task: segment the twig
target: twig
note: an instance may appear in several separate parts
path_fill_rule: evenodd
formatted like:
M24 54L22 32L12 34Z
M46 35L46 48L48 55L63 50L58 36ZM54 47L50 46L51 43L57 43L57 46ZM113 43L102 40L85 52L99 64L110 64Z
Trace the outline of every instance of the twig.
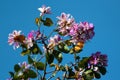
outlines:
M47 63L47 59L45 57L45 67L43 76L43 80L45 80L46 73ZM43 39L42 42L44 45L47 51L48 54L48 50L47 45ZM46 54L45 53L45 55L46 55Z
M38 60L39 61L45 57L45 55L41 56Z
M45 80L46 72L47 64L47 60L45 60L45 67L43 76L43 80Z
M46 74L52 73L58 70L54 70L52 71L46 72Z

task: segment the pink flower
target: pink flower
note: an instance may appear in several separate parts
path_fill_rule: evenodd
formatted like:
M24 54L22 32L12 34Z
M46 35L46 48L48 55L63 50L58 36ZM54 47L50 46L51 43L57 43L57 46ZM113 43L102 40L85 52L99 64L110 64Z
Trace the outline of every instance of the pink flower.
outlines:
M31 31L28 35L26 39L24 40L24 44L26 44L28 49L34 46L32 45L37 41L39 40L40 41L45 39L45 36L43 34L42 35L40 31Z
M29 69L31 65L27 64L25 61L21 63L18 63L21 68L25 69Z
M48 43L48 48L51 48L49 49L54 48L54 46L56 46L61 40L60 36L56 35L54 37L50 37L49 44Z
M43 16L45 14L50 14L51 12L51 8L49 7L47 7L44 5L41 7L37 9L41 12L40 15L41 16Z
M44 38L46 37L39 31L32 31L28 34L27 38L30 39L34 40L34 41L43 39Z
M92 54L89 60L89 64L92 65L97 65L97 63L100 67L100 65L103 66L107 66L107 60L108 62L107 57L107 55L104 55L100 53L102 52L97 52L93 54Z
M80 22L80 27L82 27L84 31L87 30L95 28L93 27L95 26L91 23L85 22Z
M58 23L57 21L58 27L58 32L64 35L66 35L67 34L69 29L70 29L71 26L74 21L74 19L70 14L62 13L61 12L61 16L56 17L58 18Z
M56 35L55 36L50 38L50 42L54 42L56 44L61 40L60 36Z
M15 30L13 32L9 34L8 41L9 45L13 45L13 47L14 49L19 48L21 43L23 43L24 39L25 41L25 36L20 34L21 33L20 29L19 31Z
M73 37L72 38L72 41L75 43L80 42L78 41L85 42L93 38L94 34L94 27L92 23L84 22L79 23L81 24L74 23L70 29L69 36Z
M33 48L33 42L32 38L26 38L24 42L27 46L27 47L29 50L32 46Z
M70 29L70 31L69 35L75 35L78 29L79 25L80 24L74 23Z
M84 39L88 40L92 38L94 35L94 25L91 23L86 22L82 22L81 21L80 26L83 30L84 35L85 34L84 38L85 37Z
M26 44L28 49L32 47L33 45L33 43L35 35L35 31L31 31L28 35L26 39L24 40L24 44Z
M28 35L28 39L33 39L34 37L35 31L31 31Z

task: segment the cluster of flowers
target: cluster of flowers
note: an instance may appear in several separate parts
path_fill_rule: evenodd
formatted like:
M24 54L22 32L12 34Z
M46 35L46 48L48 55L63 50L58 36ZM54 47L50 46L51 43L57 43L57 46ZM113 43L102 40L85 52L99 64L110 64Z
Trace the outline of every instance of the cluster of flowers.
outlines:
M48 56L44 58L50 57L48 55L50 50L51 53L54 53L56 50L56 53L51 55L50 53L50 56L57 58L58 61L61 62L61 58L60 55L63 55L58 52L65 52L67 51L63 48L67 46L69 48L69 45L64 41L68 41L68 43L72 44L72 47L74 47L73 53L76 55L77 52L81 52L79 51L82 50L83 46L88 40L92 39L95 34L94 30L94 26L93 24L88 22L84 22L76 23L74 19L70 14L62 13L61 14L61 15L57 17L58 21L57 22L57 29L54 31L58 32L58 35L54 35L54 36L49 38L47 40L45 35L41 33L40 29L37 31L32 31L28 34L27 38L25 35L21 34L21 33L20 29L19 31L15 30L11 33L9 35L8 39L8 43L13 46L14 49L19 48L19 47L24 45L27 48L25 49L29 49L35 45L33 44L36 44L40 42L43 44L44 44L43 47L45 52L44 53L45 57L46 55ZM100 53L102 52L96 52L89 57L85 58L82 60L80 60L76 63L74 63L79 65L77 67L80 69L75 71L74 73L78 75L73 75L78 77L74 77L74 79L79 80L85 80L86 76L87 73L87 76L89 72L95 75L95 73L100 73L105 74L105 72L103 72L100 70L107 66L107 56L102 54ZM51 8L49 7L43 6L40 8L37 9L41 12L40 14L40 18L37 18L37 19L36 23L43 22L41 21L45 22L42 18L45 14L50 14L51 12ZM30 65L25 62L21 63L23 64L19 64L19 66L21 70L17 73L19 77L20 76L24 74L23 73L30 69ZM46 18L46 22L47 23L51 22L50 18ZM62 43L62 46L60 50L57 48L55 48L56 46L61 45ZM60 37L62 36L69 37L64 39L68 39L66 40L65 40ZM70 49L68 49L68 52L71 52ZM7 80L12 80L12 78L11 78ZM59 66L57 63L56 65L59 67ZM53 58L49 58L52 59L53 62ZM37 62L37 61L35 62L36 64ZM74 68L76 66L75 64ZM55 54L58 53L57 55ZM97 76L92 76L95 77ZM33 62L35 61L31 61ZM105 71L104 69L103 71ZM27 79L29 80L29 78ZM22 80L24 80L23 78ZM92 80L91 78L90 80ZM72 51L72 48L71 49ZM77 49L79 50L76 50ZM49 65L49 62L48 63ZM83 66L85 67L82 67Z
M89 67L90 69L91 65L97 66L95 65L103 66L107 66L107 55L100 54L102 53L100 52L96 52L94 55L93 53L89 60Z
M8 41L8 42L11 46L12 44L14 49L19 48L21 44L26 44L28 49L33 46L34 41L39 40L43 40L45 36L42 35L44 34L40 34L42 33L38 30L39 31L31 31L26 38L23 34L19 34L21 33L20 29L19 31L15 30L13 32L9 34ZM43 5L40 9L39 7L38 9L41 13L40 12L40 16L44 16L46 14L50 14L51 12L51 8L49 7L47 7Z
M86 68L83 69L82 68L80 68L80 71L76 71L78 75L77 75L77 80L83 80L83 76L85 74L89 75L90 73L92 73L91 75L92 77L95 78L96 76L95 73L99 73L98 75L101 73L103 75L106 73L106 69L105 68L108 65L107 62L108 62L107 55L104 54L101 54L101 52L97 52L91 55L86 62L87 63ZM105 69L103 70L103 69ZM94 73L93 72L94 72ZM98 76L99 77L99 76Z
M60 34L66 36L70 36L71 38L71 42L75 43L82 42L86 42L88 40L93 38L94 34L94 25L92 23L84 22L76 23L74 19L70 14L62 13L61 12L61 16L56 17L58 18L58 22L57 23L58 27L57 29ZM36 40L40 38L41 38L42 34L41 35L40 31L34 32L36 31L32 31L29 33L27 38L24 37L26 36L19 34L22 32L20 31L16 31L16 30L12 32L14 33L9 34L9 38L8 36L9 40L8 41L11 46L13 44L14 45L14 49L19 47L21 43L27 44L28 49L29 48L33 46L33 39L34 41ZM50 7L42 6L42 8L38 8L38 9L41 13L40 12L40 16L44 16L45 14L49 14L52 12L50 11L51 9ZM60 36L56 35L58 36L55 36L56 38L50 38L50 43L51 45L53 43L53 45L55 45L57 43L56 40L54 40L52 39L56 39L58 37L60 40ZM54 42L54 43L53 42L53 40Z
M71 37L71 41L75 43L80 42L85 42L90 39L92 39L92 38L94 35L94 27L92 23L84 22L76 23L74 19L70 14L62 13L61 12L61 16L57 17L58 19L58 24L57 22L58 26L58 32L62 35L66 36L70 36Z
M43 34L40 33L40 31L31 31L26 38L23 34L22 35L20 29L19 31L15 30L14 30L13 32L9 34L8 41L8 42L11 46L12 44L14 49L18 48L22 45L26 45L28 49L33 46L34 42L37 40L42 40L43 38Z

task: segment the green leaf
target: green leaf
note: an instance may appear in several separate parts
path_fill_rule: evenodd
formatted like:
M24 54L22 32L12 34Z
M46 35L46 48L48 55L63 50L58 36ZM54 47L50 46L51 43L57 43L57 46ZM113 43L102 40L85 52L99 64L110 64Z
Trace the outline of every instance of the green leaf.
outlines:
M80 60L80 56L76 56L76 59L79 60Z
M94 72L95 78L100 79L101 77L101 76L98 72Z
M71 48L69 52L71 54L75 53L74 52L73 48Z
M69 46L73 45L71 44L73 43L69 41L71 40L66 40L65 43L66 44Z
M62 43L59 43L58 47L57 45L58 50L62 52L65 45L65 44L61 42Z
M61 43L57 46L58 50L65 53L69 53L70 50L68 46L66 45L68 44L64 44L63 42Z
M78 71L79 71L79 67L78 66L74 66L75 70Z
M53 50L53 53L59 64L60 63L61 63L63 58L61 52L56 50Z
M37 44L33 44L33 45L34 46L29 49L31 50L33 54L38 54L39 52L42 56L42 51L40 49Z
M22 68L17 64L15 65L14 66L14 71L17 72Z
M58 61L58 63L61 63L63 58L61 52L58 56L58 58L56 58Z
M106 73L107 72L105 67L99 67L99 70L102 75L105 75Z
M55 57L59 57L58 56L61 52L57 50L53 50L53 53Z
M38 54L39 52L38 53L38 48L36 47L32 47L32 53L34 54Z
M68 46L65 44L64 49L64 53L69 53L70 50Z
M94 77L93 72L92 72L88 74L83 74L83 76L84 80L92 80Z
M22 56L24 56L28 54L30 54L30 50L28 48L27 50L23 50L21 53Z
M89 58L88 57L84 57L78 64L79 67L81 68L85 68L88 64L87 63Z
M45 64L41 62L36 62L35 65L36 68L40 70L44 70L45 66Z
M71 79L75 78L75 74L71 69L69 72L69 79Z
M53 23L51 19L50 18L46 18L46 20L42 23L46 26L48 26L48 27L53 25Z
M46 56L48 64L49 64L53 63L54 59L54 55L53 54L49 54L49 52Z
M86 75L87 75L93 72L91 69L89 69L84 72Z
M90 70L86 70L83 74L83 78L86 80L91 80L95 77L94 76L93 70L89 69Z
M50 67L55 67L55 65L56 64L52 63L51 62Z
M27 74L28 78L36 78L37 76L36 72L35 72L32 70L28 70L26 76Z
M13 72L9 72L10 76L13 77L14 75L14 73Z
M62 64L60 67L60 70L65 71L67 70L65 68Z
M34 63L33 59L28 55L28 63L30 64Z
M22 49L27 49L27 45L25 44L21 44Z
M33 53L38 53L38 48L34 48L33 51Z

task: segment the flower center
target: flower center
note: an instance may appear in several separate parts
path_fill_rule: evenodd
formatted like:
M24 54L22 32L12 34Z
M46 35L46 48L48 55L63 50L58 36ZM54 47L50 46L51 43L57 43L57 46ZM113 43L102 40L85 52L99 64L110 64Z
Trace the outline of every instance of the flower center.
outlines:
M18 42L23 43L24 39L25 41L25 36L23 35L19 35L15 37L14 36L14 41Z

